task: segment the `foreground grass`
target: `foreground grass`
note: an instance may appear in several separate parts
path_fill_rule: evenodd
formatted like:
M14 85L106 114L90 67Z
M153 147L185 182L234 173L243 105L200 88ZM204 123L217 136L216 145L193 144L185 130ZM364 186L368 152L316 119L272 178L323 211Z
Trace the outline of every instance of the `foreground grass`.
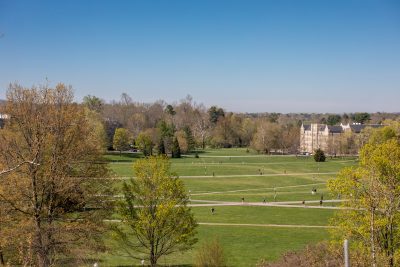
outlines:
M215 226L201 225L198 229L198 233L199 243L190 251L183 253L179 253L162 258L159 263L165 266L191 266L194 262L196 252L202 243L217 238L224 248L228 261L228 265L234 267L242 267L255 266L260 259L265 259L270 261L277 260L282 253L292 250L298 250L310 243L315 243L328 237L327 231L323 229L283 228L240 227L234 226ZM140 266L140 260L133 259L115 254L115 250L111 250L104 254L98 255L101 259L100 266Z

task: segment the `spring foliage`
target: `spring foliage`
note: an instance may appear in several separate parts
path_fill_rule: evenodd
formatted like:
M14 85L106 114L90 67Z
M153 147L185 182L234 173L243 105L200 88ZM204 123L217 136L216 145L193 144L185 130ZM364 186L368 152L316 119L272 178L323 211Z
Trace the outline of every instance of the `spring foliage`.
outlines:
M150 157L147 159L138 160L134 165L136 179L132 179L123 185L124 200L119 205L119 212L123 219L123 223L127 230L117 225L114 229L114 236L120 243L128 255L134 258L138 258L137 253L145 256L150 262L151 266L155 266L160 257L176 252L190 249L197 241L195 237L197 224L189 207L187 207L188 201L188 197L185 192L183 183L170 170L170 163L166 157Z
M343 169L336 179L333 179L328 182L328 187L335 195L339 195L344 199L348 200L342 204L346 209L340 211L335 218L334 224L339 226L338 230L333 231L335 236L339 239L347 238L352 240L353 244L368 248L372 264L382 263L382 266L398 266L400 263L399 254L400 256L400 144L397 135L382 135L381 138L371 138L370 142L364 146L360 154L360 162L358 167Z

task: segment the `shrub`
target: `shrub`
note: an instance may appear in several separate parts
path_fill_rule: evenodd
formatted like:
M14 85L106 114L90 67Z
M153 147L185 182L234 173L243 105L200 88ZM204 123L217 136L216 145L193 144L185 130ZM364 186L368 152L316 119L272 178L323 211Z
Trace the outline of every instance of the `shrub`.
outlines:
M315 150L314 156L314 160L317 162L325 162L326 157L324 151L320 149L316 149L318 150Z
M223 267L227 266L226 261L224 250L220 243L217 239L212 240L214 241L210 241L203 244L199 249L195 257L195 266L198 267Z
M322 242L315 245L309 245L304 249L300 251L290 251L284 254L278 261L271 263L266 262L265 260L261 260L257 265L257 267L290 267L294 266L299 267L334 267L343 266L344 261L343 250L341 246L327 243L328 242ZM361 249L353 247L350 253L350 262L352 267L364 267L371 266L368 255L366 252Z

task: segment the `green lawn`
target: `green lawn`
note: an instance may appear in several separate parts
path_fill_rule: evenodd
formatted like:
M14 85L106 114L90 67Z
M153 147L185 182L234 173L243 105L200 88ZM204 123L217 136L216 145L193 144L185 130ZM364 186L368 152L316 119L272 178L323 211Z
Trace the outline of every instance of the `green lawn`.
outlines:
M338 171L344 167L356 165L357 159L353 158L329 158L323 163L317 163L310 157L280 156L268 156L244 149L214 149L200 152L198 159L192 154L179 159L171 159L172 170L181 177L190 196L193 204L202 204L195 201L223 201L240 202L241 198L245 198L245 202L262 202L264 198L269 202L280 201L296 201L298 205L303 201L319 201L322 194L325 200L335 198L327 192L325 184L329 178L333 178ZM161 260L160 264L179 266L191 266L194 262L193 256L200 244L217 236L226 251L229 258L229 266L254 266L260 259L275 260L285 251L302 248L307 244L317 242L328 238L327 230L322 228L306 228L256 227L251 224L257 224L326 226L333 214L333 210L325 209L317 209L257 206L248 206L244 205L235 206L215 206L215 215L210 214L211 207L193 207L192 209L198 222L203 223L246 224L250 225L200 225L198 229L198 236L199 242L193 250L182 254L171 255ZM116 177L133 177L132 163L141 157L140 153L120 154L105 155ZM102 261L102 266L130 266L139 265L140 261L131 259L118 255L121 251L113 244L112 238L108 238L109 251L98 256ZM115 180L115 187L119 189L123 180ZM324 203L324 206L335 206L337 203ZM311 195L312 188L317 188L317 194ZM319 203L307 203L307 205L319 205Z
M169 266L189 266L193 263L197 248L203 243L217 238L224 248L228 261L229 266L236 267L242 267L255 266L260 259L273 260L278 259L281 254L287 251L301 249L307 244L314 243L327 238L328 236L327 230L323 229L289 228L249 227L227 226L213 226L203 225L198 227L198 236L199 242L193 250L183 253L174 254L161 259L158 264ZM101 259L100 266L140 266L140 260L132 259L125 257L116 255L115 251L112 249L106 253L99 255Z

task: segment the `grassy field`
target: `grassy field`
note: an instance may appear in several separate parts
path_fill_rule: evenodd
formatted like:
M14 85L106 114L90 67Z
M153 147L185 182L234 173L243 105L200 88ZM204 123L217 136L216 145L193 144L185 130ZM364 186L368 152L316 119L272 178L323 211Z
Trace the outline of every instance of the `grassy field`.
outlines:
M311 157L279 156L271 156L261 155L245 149L220 149L216 150L207 150L199 154L199 158L189 155L182 158L171 160L172 168L181 178L184 182L193 204L210 203L215 203L215 214L211 214L210 207L200 207L196 206L192 209L199 224L198 233L199 242L192 251L173 255L161 259L160 264L178 266L191 266L194 262L194 256L198 247L203 243L216 237L222 244L229 258L229 266L254 266L260 259L275 260L286 251L303 248L306 244L313 243L328 238L327 229L313 226L326 226L334 211L328 207L336 206L336 203L324 203L322 208L305 208L309 206L320 206L318 202L322 196L326 200L335 198L328 194L325 184L329 178L333 178L338 171L344 167L355 165L357 162L355 158L341 158L329 159L323 163L316 163ZM122 183L123 179L134 176L132 164L141 154L115 154L106 156L114 173L117 189ZM106 253L99 255L102 266L132 266L139 265L139 260L135 260L119 255L118 248L109 237L107 241L111 249ZM217 206L221 202L239 202L234 206ZM317 194L311 194L311 189L317 189ZM274 206L281 203L288 204L285 206ZM301 206L303 200L308 204ZM291 200L295 203L283 203ZM242 205L242 198L246 199ZM266 204L262 203L265 198Z

